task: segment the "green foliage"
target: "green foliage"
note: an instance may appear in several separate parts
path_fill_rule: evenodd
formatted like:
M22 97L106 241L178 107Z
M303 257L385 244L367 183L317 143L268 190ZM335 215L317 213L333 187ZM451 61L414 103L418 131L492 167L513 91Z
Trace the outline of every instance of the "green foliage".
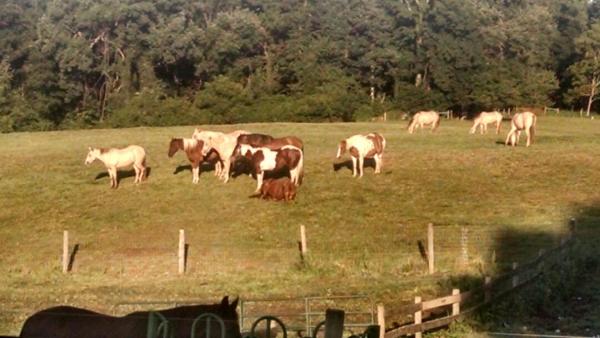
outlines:
M182 0L64 1L30 0L7 0L0 7L0 57L9 64L13 76L9 88L10 96L22 96L30 111L23 123L13 123L3 116L4 130L19 130L41 126L53 128L75 128L116 123L120 126L148 123L171 124L192 120L225 123L249 121L337 121L366 120L386 109L374 107L381 102L408 112L424 109L452 110L472 113L485 109L560 104L563 100L584 106L583 93L590 87L584 40L591 41L595 38L593 24L598 16L598 2L558 0L499 2L482 0L466 1L316 1L235 0L190 2ZM170 117L146 116L130 108L139 106L136 97L159 89L164 97L153 104L186 107L193 103L189 110Z

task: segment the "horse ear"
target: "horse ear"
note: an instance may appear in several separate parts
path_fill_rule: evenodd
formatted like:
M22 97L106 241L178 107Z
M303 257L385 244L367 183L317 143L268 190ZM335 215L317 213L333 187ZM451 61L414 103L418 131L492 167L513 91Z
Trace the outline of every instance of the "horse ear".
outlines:
M88 151L91 151L92 149L92 147L90 146L88 146Z
M224 296L221 302L221 306L227 306L229 305L229 301L228 296Z
M236 297L235 300L234 299L230 305L231 309L236 309L239 302L239 297Z

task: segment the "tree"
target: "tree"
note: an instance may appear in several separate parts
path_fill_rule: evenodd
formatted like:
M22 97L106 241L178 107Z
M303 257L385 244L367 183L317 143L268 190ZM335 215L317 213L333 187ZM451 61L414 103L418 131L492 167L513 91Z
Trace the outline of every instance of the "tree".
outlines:
M569 67L569 72L573 78L573 87L569 94L573 101L577 101L584 96L587 102L586 107L586 116L590 116L590 113L593 103L600 98L600 22L591 25L590 29L583 33L580 37L576 39L576 46L581 59Z

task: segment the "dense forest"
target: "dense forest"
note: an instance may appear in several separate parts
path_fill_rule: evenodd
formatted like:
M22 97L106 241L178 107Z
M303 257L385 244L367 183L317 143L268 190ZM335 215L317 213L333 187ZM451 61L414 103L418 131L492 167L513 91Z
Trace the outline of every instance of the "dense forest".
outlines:
M0 132L68 128L266 121L344 121L365 120L389 110L412 112L423 109L451 110L467 115L481 110L541 106L559 106L594 113L600 82L600 1L578 0L0 0Z

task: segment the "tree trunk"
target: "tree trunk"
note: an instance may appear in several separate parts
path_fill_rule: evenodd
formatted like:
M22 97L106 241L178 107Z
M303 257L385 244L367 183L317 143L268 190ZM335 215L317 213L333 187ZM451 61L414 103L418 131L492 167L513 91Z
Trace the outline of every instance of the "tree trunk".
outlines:
M589 95L586 113L587 118L588 117L590 117L590 113L592 105L593 101L594 103L594 98L596 94L596 90L599 84L598 85L598 80L595 78L593 78L592 81L590 95Z

